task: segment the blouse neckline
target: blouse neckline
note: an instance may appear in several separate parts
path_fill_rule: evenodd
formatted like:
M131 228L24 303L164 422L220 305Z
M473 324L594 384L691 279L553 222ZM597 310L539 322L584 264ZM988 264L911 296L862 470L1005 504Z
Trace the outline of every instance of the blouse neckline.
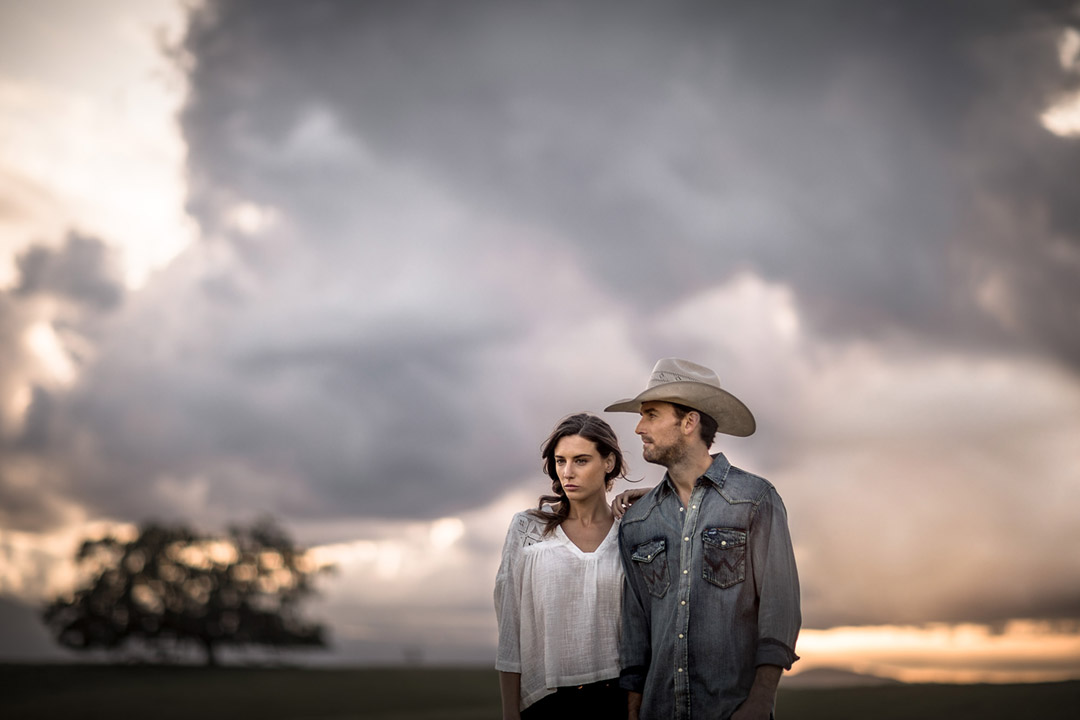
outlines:
M619 524L619 520L615 519L604 538L594 551L588 552L584 551L572 541L562 528L561 524L557 526L554 531L558 538L562 541L575 553L580 556L587 558L597 556L601 550L611 543L613 536L617 535L617 529Z

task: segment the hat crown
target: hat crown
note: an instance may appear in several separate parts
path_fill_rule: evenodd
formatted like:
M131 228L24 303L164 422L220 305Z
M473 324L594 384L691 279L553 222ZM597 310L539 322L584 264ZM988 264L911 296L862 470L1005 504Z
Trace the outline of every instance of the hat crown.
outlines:
M684 405L707 415L717 422L717 428L720 432L743 437L753 434L757 425L751 412L739 399L721 387L716 373L707 367L679 358L664 358L657 362L649 378L647 388L635 397L621 400L607 407L606 411L638 413L645 402L665 402Z
M648 383L648 388L652 388L662 385L675 382L696 382L720 388L720 383L717 374L707 367L679 358L665 358L658 361L654 367Z

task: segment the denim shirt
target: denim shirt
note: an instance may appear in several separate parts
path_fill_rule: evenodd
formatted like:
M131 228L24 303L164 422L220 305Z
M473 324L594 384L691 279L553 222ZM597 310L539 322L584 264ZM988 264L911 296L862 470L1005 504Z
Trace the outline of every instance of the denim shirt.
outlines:
M799 585L785 509L774 487L768 481L731 465L721 453L695 485L685 509L669 477L632 505L620 523L619 541L625 571L620 686L643 695L640 720L728 718L748 696L758 665L775 665L787 669L798 659L793 651L801 622Z

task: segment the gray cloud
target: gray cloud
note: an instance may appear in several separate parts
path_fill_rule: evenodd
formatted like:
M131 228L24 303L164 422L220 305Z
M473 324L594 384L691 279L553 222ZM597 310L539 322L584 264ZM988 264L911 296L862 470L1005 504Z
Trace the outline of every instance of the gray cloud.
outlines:
M1005 492L1014 477L1003 469L1033 461L1016 443L1046 436L957 391L955 419L940 404L968 375L943 371L924 386L911 381L960 358L971 371L993 376L995 362L1069 370L1034 389L1049 394L1076 381L1077 217L1072 203L1077 140L1052 136L1037 121L1053 94L1076 81L1056 61L1057 34L1076 18L1073 3L800 3L784 10L713 3L396 3L208 1L195 11L183 49L191 60L190 97L180 120L189 148L190 209L204 238L129 296L111 295L102 248L74 235L62 251L32 250L21 257L18 289L0 297L0 331L6 344L28 325L28 304L43 294L61 295L90 308L78 327L94 344L72 388L37 389L16 441L43 477L27 527L58 522L57 499L74 501L94 515L133 519L177 515L220 524L240 513L274 512L309 528L307 541L348 539L328 527L340 519L428 519L470 511L537 480L537 447L556 417L578 409L596 409L636 388L656 357L683 353L712 362L759 413L760 436L734 448L780 485L804 550L808 624L1075 616L1076 583L1048 579L1056 569L1024 566L1031 593L999 592L993 602L969 597L995 583L946 577L905 606L903 592L935 556L928 534L965 530L976 543L994 543L1016 505L1047 521L1033 539L1044 550L1069 523ZM968 499L982 481L969 522L918 498ZM926 473L908 479L904 447L933 447ZM1032 427L1076 407L1031 402ZM469 559L489 557L492 545L466 536ZM1009 393L981 379L970 386L996 401ZM1059 474L1031 480L1043 492L1069 479ZM635 477L646 472L624 422ZM236 220L245 207L266 220L254 228ZM960 537L942 565L963 562ZM1028 549L1014 546L1005 560L1020 565ZM956 422L913 432L941 414ZM827 399L815 394L826 380L840 389ZM970 430L988 417L999 423L986 432Z
M100 310L112 310L123 298L123 287L119 280L117 268L110 266L110 252L101 240L71 231L60 249L53 249L39 245L32 246L19 255L15 261L21 279L15 290L16 295L51 294L67 298Z
M65 504L70 496L69 473L77 473L79 464L71 459L57 433L69 432L66 416L69 399L67 389L45 370L40 348L31 347L30 332L46 328L56 340L65 363L76 369L91 361L86 354L97 338L98 323L121 304L125 292L118 280L114 253L101 241L72 231L58 248L33 244L16 257L17 281L10 290L0 291L0 347L4 347L4 362L0 366L0 522L4 527L33 530L63 522ZM25 406L18 417L11 406L20 398Z
M688 293L748 268L793 284L816 324L833 333L912 332L944 341L1012 343L967 300L976 289L965 271L973 254L991 265L1045 278L1054 235L1024 227L1029 245L1022 259L956 230L981 219L968 187L1069 187L1061 172L1076 165L1076 143L1051 136L1035 121L1054 92L1071 82L1056 60L1056 35L1074 15L1072 3L945 3L808 4L782 11L753 7L736 9L706 3L605 5L501 3L380 5L348 3L260 11L257 20L242 3L208 8L194 25L186 46L195 58L194 93L184 119L200 183L194 202L207 219L222 188L293 208L285 192L319 214L315 227L346 218L344 208L319 188L349 186L348 175L324 164L291 174L294 184L282 185L257 148L278 148L314 108L324 109L371 153L389 162L418 168L486 210L552 226L590 257L601 276L639 308L671 299L670 276ZM1057 322L1035 332L1073 361L1068 333ZM1065 223L1066 192L1027 195ZM1007 103L1007 122L1000 121L987 99ZM1033 315L1055 301L1032 293ZM1078 227L1062 230L1075 246ZM1054 283L1053 292L1069 293L1071 285Z

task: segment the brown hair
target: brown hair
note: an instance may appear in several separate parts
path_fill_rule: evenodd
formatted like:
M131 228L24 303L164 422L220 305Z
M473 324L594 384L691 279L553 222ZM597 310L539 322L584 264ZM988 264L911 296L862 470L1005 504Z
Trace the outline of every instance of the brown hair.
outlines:
M706 448L710 448L718 431L718 423L713 417L701 411L682 404L672 403L673 407L678 420L681 422L689 412L693 411L698 413L700 419L699 424L699 436L705 444Z
M545 441L542 447L543 470L552 480L552 494L540 496L537 508L529 512L546 523L544 534L550 533L569 516L570 505L560 482L554 456L556 447L564 437L579 436L592 442L603 459L613 456L615 461L611 471L605 473L605 480L609 490L615 477L626 477L626 465L615 434L609 424L597 416L587 413L577 413L566 418L560 422Z

